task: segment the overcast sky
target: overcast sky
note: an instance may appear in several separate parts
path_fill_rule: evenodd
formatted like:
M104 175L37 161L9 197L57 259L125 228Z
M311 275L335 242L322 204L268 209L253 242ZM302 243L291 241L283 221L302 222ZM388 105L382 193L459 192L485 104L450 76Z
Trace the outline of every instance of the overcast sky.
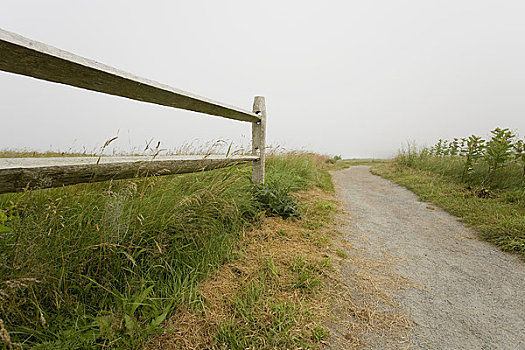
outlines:
M267 143L290 149L309 150L347 157L386 157L394 155L403 142L411 140L423 145L433 144L438 138L450 138L474 133L484 135L497 126L506 127L525 133L525 0L467 0L273 1L107 1L40 1L2 0L0 23L1 28L143 77L222 102L251 110L253 95L266 96L268 115ZM122 150L136 149L152 138L171 149L186 143L224 139L246 144L250 138L250 124L143 103L0 72L0 148L26 148L40 150L94 149L119 132L116 146Z

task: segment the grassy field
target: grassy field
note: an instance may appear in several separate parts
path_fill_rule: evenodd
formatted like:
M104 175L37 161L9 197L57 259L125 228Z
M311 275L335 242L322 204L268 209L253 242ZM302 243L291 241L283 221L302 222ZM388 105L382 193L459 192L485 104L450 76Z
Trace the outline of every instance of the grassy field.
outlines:
M319 167L325 160L311 155L292 154L268 158L266 186L255 188L249 180L250 167L244 166L194 174L77 185L61 188L0 196L0 320L0 336L4 343L44 349L140 348L151 336L162 331L163 322L181 305L193 310L203 303L196 288L205 277L236 257L239 238L260 222L264 215L301 216L301 210L291 193L316 185L329 191L332 185L328 174Z
M404 151L392 162L372 169L373 173L391 180L415 192L422 200L432 202L454 215L477 231L480 237L499 246L502 250L517 253L525 258L525 182L522 165L516 162L508 162L493 172L489 164L481 159L472 164L468 169L468 177L465 176L465 157L451 156L446 157L432 155L424 150L417 150L413 147Z

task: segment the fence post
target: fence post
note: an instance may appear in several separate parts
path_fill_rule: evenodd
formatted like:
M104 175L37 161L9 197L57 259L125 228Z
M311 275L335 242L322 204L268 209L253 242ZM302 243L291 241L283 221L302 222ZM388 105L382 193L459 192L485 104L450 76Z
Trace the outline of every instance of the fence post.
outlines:
M253 112L259 115L261 119L260 121L252 123L252 154L259 157L259 160L253 161L252 168L252 180L255 185L264 184L265 160L265 149L266 127L266 113L265 98L262 96L255 96L253 106Z

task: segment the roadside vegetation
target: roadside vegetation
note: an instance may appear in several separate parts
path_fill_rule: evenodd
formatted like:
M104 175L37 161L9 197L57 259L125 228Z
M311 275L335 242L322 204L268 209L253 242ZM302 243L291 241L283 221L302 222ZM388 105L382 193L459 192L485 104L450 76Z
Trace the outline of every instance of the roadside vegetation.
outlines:
M322 182L317 181L307 184L292 195L297 204L301 219L285 210L285 216L271 214L255 228L245 233L232 259L202 283L197 289L201 303L193 307L182 303L167 322L164 334L152 339L148 345L149 349L232 349L236 350L253 349L307 349L316 348L328 338L328 331L323 327L323 322L330 312L328 279L335 273L335 267L342 259L332 247L331 240L337 234L331 224L337 205L330 190L321 190Z
M475 135L464 138L456 138L452 140L439 140L436 145L426 148L419 148L411 143L401 150L393 162L387 165L373 168L373 172L398 183L412 190L424 200L431 201L460 218L475 229L483 239L495 243L504 250L518 253L525 258L525 140L517 137L515 133L507 129L495 128L487 140Z
M212 324L207 341L215 348L238 348L313 347L326 337L326 332L318 325L306 299L320 287L320 276L330 268L330 259L324 260L301 251L281 250L288 260L283 262L273 253L252 256L260 247L247 245L245 239L265 222L264 216L277 216L279 224L296 221L305 226L297 238L321 248L327 244L328 238L319 232L337 206L332 201L320 199L303 206L292 193L313 188L333 192L330 176L323 168L326 158L305 154L289 154L268 157L266 185L254 187L250 182L250 167L242 166L192 174L79 185L0 196L0 337L4 348L71 349L106 348L141 348L155 335L163 332L166 321L186 309L196 315L206 312L207 301L199 287L206 277L214 274L225 264L244 259L255 259L245 281L228 302L231 317ZM291 233L282 227L273 238L287 241ZM279 294L276 285L282 285L286 293Z

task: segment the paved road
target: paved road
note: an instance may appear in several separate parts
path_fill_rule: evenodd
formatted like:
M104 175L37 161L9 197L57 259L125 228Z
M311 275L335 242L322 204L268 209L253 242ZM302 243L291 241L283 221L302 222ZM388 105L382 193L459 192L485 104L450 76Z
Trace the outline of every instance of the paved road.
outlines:
M386 252L400 259L395 263L396 272L408 278L421 288L410 287L404 290L392 292L416 324L411 341L412 348L421 349L525 349L525 264L518 256L501 252L496 246L477 240L474 233L445 212L427 203L420 202L412 192L370 173L369 168L360 166L333 173L338 195L352 215L352 226L348 236L351 243L365 248L368 254L377 257ZM369 344L369 348L378 348L373 344Z

